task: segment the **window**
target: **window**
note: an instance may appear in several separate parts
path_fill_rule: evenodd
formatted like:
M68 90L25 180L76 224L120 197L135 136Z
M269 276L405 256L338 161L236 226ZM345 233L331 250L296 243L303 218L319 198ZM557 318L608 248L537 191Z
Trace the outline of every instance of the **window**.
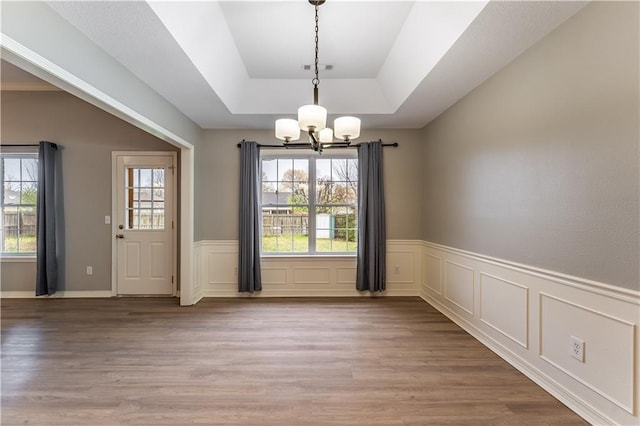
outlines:
M261 161L261 188L262 239L261 252L267 254L355 254L357 247L357 195L358 180L357 159L355 154L332 156L326 154L320 157L315 155L301 156L262 156Z
M2 180L0 214L0 252L4 255L20 255L25 254L34 255L36 251L36 211L38 168L38 157L36 153L8 153L2 152L0 156L0 173Z
M126 173L126 210L125 214L126 226L127 230L164 230L165 226L164 216L165 206L165 168L144 168L128 167Z

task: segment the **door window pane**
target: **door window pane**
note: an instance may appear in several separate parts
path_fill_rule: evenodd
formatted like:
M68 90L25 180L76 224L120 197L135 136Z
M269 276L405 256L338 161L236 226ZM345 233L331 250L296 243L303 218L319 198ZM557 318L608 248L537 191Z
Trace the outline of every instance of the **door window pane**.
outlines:
M165 174L165 169L161 168L140 168L130 167L126 169L126 205L125 209L126 227L130 230L164 230L165 226L164 220Z

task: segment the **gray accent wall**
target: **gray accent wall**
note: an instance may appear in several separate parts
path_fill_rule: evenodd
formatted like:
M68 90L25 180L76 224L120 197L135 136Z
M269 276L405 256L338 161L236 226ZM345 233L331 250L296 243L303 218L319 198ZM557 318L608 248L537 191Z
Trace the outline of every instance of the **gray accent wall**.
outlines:
M636 290L640 289L639 258L639 28L639 4L635 2L595 2L588 6L424 128L422 239L436 243Z
M175 147L63 91L35 92L3 91L1 95L2 124L0 141L7 144L32 144L44 140L57 143L62 150L63 183L65 213L66 249L65 279L58 291L87 291L111 289L111 247L112 237L111 226L104 223L105 215L111 215L111 151L177 151ZM1 290L6 291L35 291L35 263L14 263L2 262L1 267ZM87 265L93 266L93 276L86 275Z
M238 230L239 151L236 145L243 139L268 144L282 143L274 138L273 130L206 130L203 141L196 151L195 202L196 219L195 228L195 240L238 240ZM385 190L387 215L387 238L392 239L420 239L421 231L421 181L422 132L418 130L366 130L356 142L369 141L381 139L385 142L398 142L400 146L396 148L385 148L384 155Z

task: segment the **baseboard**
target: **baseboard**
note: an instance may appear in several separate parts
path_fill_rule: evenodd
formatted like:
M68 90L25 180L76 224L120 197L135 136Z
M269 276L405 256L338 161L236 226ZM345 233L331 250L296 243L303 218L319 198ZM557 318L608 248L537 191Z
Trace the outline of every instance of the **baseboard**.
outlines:
M289 297L293 298L306 297L339 297L337 298L348 297L415 297L419 296L416 291L410 290L392 290L378 293L366 292L358 292L355 288L351 290L342 290L340 291L331 289L327 290L313 289L303 291L294 289L290 290L272 290L264 289L260 292L250 293L240 293L235 290L237 284L227 290L209 291L204 293L202 297L209 298L231 298L235 297L244 298L267 298L271 297L278 298L285 298Z
M103 291L63 291L57 292L52 295L35 296L35 291L0 291L0 298L108 298L112 297L112 292L108 289Z

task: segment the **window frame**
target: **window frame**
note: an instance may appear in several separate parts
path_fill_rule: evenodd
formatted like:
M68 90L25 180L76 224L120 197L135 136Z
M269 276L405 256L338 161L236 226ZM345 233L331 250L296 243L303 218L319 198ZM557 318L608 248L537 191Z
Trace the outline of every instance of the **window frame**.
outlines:
M22 200L17 204L5 204L5 191L4 158L34 159L39 162L37 147L23 146L11 146L13 147L0 146L1 150L0 155L0 214L4 215L4 209L8 207L15 207L19 209L23 207L33 207L36 216L35 249L33 252L12 252L0 251L0 260L3 262L35 262L37 254L37 201L33 204L22 204ZM5 238L4 217L0 217L0 226L2 230L1 238ZM36 195L38 188L38 170L36 170L35 181L26 181L29 182L35 182L36 188ZM20 182L22 188L23 177L20 175L20 180L15 182ZM20 231L18 227L18 236Z
M357 256L357 251L316 251L316 244L317 240L316 235L316 221L317 195L316 190L317 178L316 173L317 169L316 164L316 160L329 159L344 159L357 160L358 157L356 148L341 149L342 153L327 153L326 151L321 154L316 152L297 152L274 150L266 150L260 153L259 175L260 189L259 211L260 215L259 221L260 235L260 257L311 257L315 258L326 257L346 257L351 258ZM264 252L262 247L263 235L263 209L275 206L271 204L267 205L262 203L262 188L263 160L281 160L289 159L296 160L305 159L309 161L308 166L308 171L309 203L302 205L294 205L292 206L307 207L309 212L308 221L309 236L307 251L303 252L288 251L286 252ZM356 193L356 202L354 206L357 218L358 212L358 193ZM359 242L359 237L356 226L356 249Z

